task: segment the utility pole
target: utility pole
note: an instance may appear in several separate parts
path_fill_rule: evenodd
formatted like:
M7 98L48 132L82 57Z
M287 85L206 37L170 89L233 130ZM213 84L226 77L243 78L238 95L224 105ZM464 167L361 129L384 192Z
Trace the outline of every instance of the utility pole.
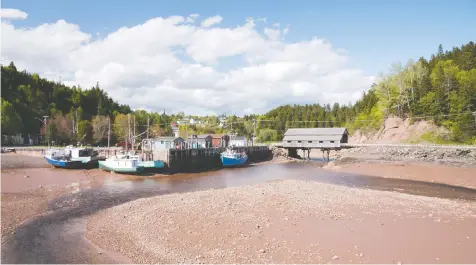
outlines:
M110 146L110 133L111 125L110 118L108 115L108 149Z
M44 117L45 133L47 134L48 148L49 150L50 148L50 141L49 136L50 136L48 132L47 119L50 117L48 116L42 116Z
M147 126L146 139L149 139L149 116L147 116Z

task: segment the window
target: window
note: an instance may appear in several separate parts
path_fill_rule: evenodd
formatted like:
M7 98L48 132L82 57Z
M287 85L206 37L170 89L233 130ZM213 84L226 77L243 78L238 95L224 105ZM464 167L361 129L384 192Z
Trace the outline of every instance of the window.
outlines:
M164 141L161 141L161 144L164 144Z
M323 143L323 141L319 141L319 143Z
M330 141L330 143L334 143L334 141Z
M291 143L291 141L287 141L287 143Z
M312 143L312 141L308 141L308 143Z

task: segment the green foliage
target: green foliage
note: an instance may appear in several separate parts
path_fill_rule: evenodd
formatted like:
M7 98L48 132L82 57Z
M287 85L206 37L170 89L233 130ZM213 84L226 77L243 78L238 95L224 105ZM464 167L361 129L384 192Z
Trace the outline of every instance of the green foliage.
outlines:
M262 130L261 130L258 136L258 140L261 142L266 142L277 141L278 139L278 133L276 130L270 129L264 129Z
M93 129L91 121L83 120L78 123L78 140L81 142L89 143L92 142L93 136Z
M20 116L18 114L11 103L7 101L2 98L1 103L1 126L2 134L15 134L20 132L23 126L22 123Z

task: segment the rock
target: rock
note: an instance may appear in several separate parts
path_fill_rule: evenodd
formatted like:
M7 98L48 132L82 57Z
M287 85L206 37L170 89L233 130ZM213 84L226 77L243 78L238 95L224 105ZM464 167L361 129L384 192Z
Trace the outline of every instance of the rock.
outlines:
M260 229L260 225L256 225L256 228L259 229Z
M359 257L363 257L364 256L362 252L361 254L360 252Z
M27 175L25 175L24 178L29 178L29 176Z
M262 249L260 249L259 252L262 253L266 253L266 250Z
M101 255L102 253L103 252L99 252L97 253Z
M332 257L332 260L336 260L339 259L339 256L335 255Z
M38 188L42 188L44 186L40 185L39 184Z

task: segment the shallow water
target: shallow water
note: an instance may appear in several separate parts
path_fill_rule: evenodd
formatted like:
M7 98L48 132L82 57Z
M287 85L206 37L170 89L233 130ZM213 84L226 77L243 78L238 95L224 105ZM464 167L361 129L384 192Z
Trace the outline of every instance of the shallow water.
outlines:
M365 176L329 171L322 169L311 163L293 163L273 164L269 163L260 165L236 169L224 169L218 171L194 174L180 174L167 176L147 177L131 177L127 180L118 182L106 182L101 187L85 190L57 198L49 203L50 213L36 218L19 227L16 231L2 248L2 261L8 263L89 263L96 262L105 263L117 261L117 257L109 260L106 255L98 255L97 250L82 237L81 229L84 229L84 225L79 226L74 224L83 224L82 218L103 209L141 198L171 193L188 192L209 189L214 189L262 183L269 181L290 179L307 180L358 188L372 189L451 199L460 199L476 201L476 190L439 184Z

